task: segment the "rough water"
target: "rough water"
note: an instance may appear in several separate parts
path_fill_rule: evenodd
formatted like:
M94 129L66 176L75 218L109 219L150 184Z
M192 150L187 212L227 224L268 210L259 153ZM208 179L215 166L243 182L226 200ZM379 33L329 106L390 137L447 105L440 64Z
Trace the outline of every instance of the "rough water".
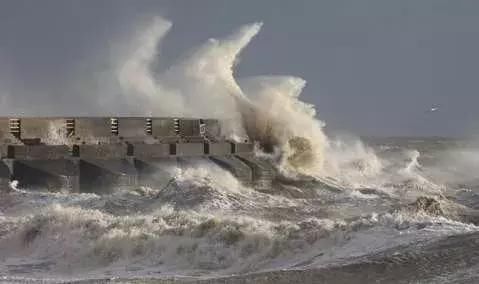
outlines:
M250 78L235 78L233 70L240 52L259 31L262 24L247 25L223 39L210 39L163 72L153 72L152 66L159 58L158 44L171 27L171 23L157 18L134 42L133 48L115 71L126 102L133 102L125 113L214 117L223 120L224 135L232 139L249 138L257 144L256 155L273 164L279 174L270 191L261 192L243 186L229 173L208 162L198 161L185 168L169 168L173 180L152 188L117 189L114 193L105 195L87 194L53 193L23 188L21 181L11 183L11 188L0 191L0 276L5 282L44 281L56 282L79 281L157 282L175 280L179 282L236 283L477 283L479 279L479 182L476 170L479 165L479 148L474 143L438 138L360 138L326 136L313 106L298 99L306 81L288 76L265 76Z
M183 169L171 169L177 180L161 188L142 188L123 190L107 195L54 193L17 189L2 193L0 208L0 274L6 281L37 279L56 281L98 279L159 279L200 280L227 277L235 284L247 279L265 283L319 282L332 283L349 283L370 282L473 283L479 279L479 226L479 188L474 176L450 183L439 180L458 169L464 174L476 161L459 158L463 152L471 151L453 141L441 139L417 141L394 139L388 141L378 141L368 150L376 152L379 163L391 162L379 173L361 173L361 160L351 161L357 168L356 184L347 186L332 178L317 179L285 178L277 182L272 193L262 193L242 186L229 173L206 162ZM442 159L446 160L444 167L438 167ZM420 153L416 148L431 149Z

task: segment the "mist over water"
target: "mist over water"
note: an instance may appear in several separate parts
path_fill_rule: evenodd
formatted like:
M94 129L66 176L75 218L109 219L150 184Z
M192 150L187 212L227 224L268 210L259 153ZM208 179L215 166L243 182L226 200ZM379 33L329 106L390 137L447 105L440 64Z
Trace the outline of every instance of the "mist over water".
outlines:
M402 139L362 141L354 136L327 137L323 131L324 123L318 119L314 106L301 101L300 95L307 81L293 76L265 76L236 78L234 72L240 53L261 30L262 23L246 25L220 39L210 39L200 46L192 49L165 70L157 72L154 66L161 61L161 42L166 39L173 23L156 17L149 25L136 33L113 73L121 90L115 101L120 112L139 115L220 118L226 138L241 140L247 138L256 143L256 155L274 164L279 176L270 192L260 192L244 186L229 173L209 162L197 161L185 167L170 167L166 169L175 180L154 187L141 187L131 190L119 190L109 195L56 193L28 190L13 182L10 192L2 191L0 197L0 276L10 281L17 279L51 279L55 280L121 278L151 278L208 279L259 272L282 276L283 270L304 272L298 276L286 274L274 283L301 282L312 271L320 271L326 282L370 281L369 274L393 281L418 281L424 279L433 282L461 279L477 279L478 275L473 263L479 258L473 236L478 236L479 184L469 169L477 163L475 148L465 148L452 141L433 139L417 141ZM409 267L410 263L427 263L425 271ZM359 267L354 279L347 279L350 267ZM462 240L460 247L443 248L453 243L452 237ZM469 262L462 261L459 254L467 254ZM429 255L441 255L440 259Z

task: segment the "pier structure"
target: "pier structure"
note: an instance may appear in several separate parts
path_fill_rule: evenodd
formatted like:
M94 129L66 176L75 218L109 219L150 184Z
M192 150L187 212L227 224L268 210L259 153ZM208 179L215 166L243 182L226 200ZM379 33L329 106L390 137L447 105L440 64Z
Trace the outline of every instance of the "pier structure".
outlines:
M221 128L218 120L207 119L159 117L29 117L13 118L0 118L0 183L3 188L13 180L18 181L21 187L32 189L45 189L51 191L83 192L106 193L116 189L140 186L160 186L173 177L167 168L177 166L181 167L207 160L229 171L244 184L262 190L270 188L273 172L271 166L255 157L253 151L253 144L248 141L237 142L226 140L221 134Z

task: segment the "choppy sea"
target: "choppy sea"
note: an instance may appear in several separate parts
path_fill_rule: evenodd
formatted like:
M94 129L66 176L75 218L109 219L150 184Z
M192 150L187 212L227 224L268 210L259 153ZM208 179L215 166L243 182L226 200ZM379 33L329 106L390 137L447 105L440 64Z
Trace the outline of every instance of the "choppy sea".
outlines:
M109 195L57 193L30 190L19 185L0 193L0 281L8 282L87 283L91 282L182 283L479 283L479 148L473 143L445 138L368 138L347 147L353 152L338 151L339 166L334 175L280 177L269 192L260 192L242 185L229 173L208 162L201 162L191 167L170 169L175 181L153 188L120 189Z

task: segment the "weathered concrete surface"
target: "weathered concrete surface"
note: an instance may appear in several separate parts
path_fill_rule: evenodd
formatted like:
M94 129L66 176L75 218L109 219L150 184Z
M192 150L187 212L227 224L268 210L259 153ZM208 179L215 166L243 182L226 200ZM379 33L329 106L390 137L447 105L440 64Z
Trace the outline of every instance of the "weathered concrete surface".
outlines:
M159 188L167 185L169 181L173 178L172 172L174 168L178 167L179 162L177 158L173 157L165 157L163 158L155 158L135 159L135 166L138 171L139 175L139 183L142 185L157 188Z
M44 189L51 191L80 192L79 177L79 170L78 163L72 160L64 159L48 160L42 159L44 160L14 160L13 165L12 178L19 181L21 187Z
M11 178L18 179L20 183L28 187L46 188L50 190L59 190L97 192L107 192L117 187L126 187L152 184L171 179L170 166L191 166L210 157L213 162L228 170L247 185L257 184L268 177L267 167L259 165L254 158L235 156L253 152L253 145L249 143L233 143L224 139L221 134L221 125L218 120L210 119L158 117L42 117L38 118L26 117L14 118L2 117L0 121L0 183L8 184Z
M102 138L107 138L112 136L111 127L111 118L102 117L100 118L75 118L75 131L74 137L78 140L85 141L89 143L94 143L99 140L102 140Z
M79 151L79 156L86 159L106 159L125 158L128 153L128 144L103 144L101 145L78 145Z
M133 144L133 153L136 158L141 160L143 159L147 159L164 158L170 156L170 145L168 144Z
M7 143L12 142L7 140L12 140L14 137L10 134L9 125L9 119L7 118L0 118L0 142L3 143Z
M66 127L66 120L63 118L21 118L21 139L35 139L39 138L41 142L55 145L63 142L61 137L65 135Z
M204 155L204 143L179 143L177 144L176 145L176 155L179 156L197 156Z
M234 156L228 155L230 156L211 156L210 159L216 164L226 170L230 172L240 181L247 186L251 186L253 181L253 173L251 168L245 163L239 159Z
M198 119L183 119L179 120L180 124L179 123L180 129L180 135L183 136L199 136L200 134L200 123Z
M246 164L252 169L253 177L253 184L254 188L261 191L265 191L272 190L272 184L275 174L276 176L275 170L272 165L266 162L255 157L254 154L242 153L244 154L239 154L235 156Z
M79 163L80 179L81 192L88 192L101 193L110 192L114 189L119 187L120 188L133 187L138 185L138 173L133 162L126 159L81 159Z
M219 137L221 136L221 128L220 124L218 120L210 119L204 119L203 122L206 128L205 131L206 131L205 136L210 139L215 140Z
M2 158L33 160L38 159L42 160L55 159L63 159L71 157L71 150L69 146L63 145L37 145L33 146L25 145L9 145L2 149Z
M149 135L146 132L146 118L138 117L120 117L122 118L118 118L118 127L119 125L118 135L125 138L136 138L145 139L145 137Z
M222 142L218 143L209 143L209 154L212 155L220 155L231 154L231 144L227 142Z
M10 161L0 161L0 191L4 190L9 188L10 179L11 179L12 172L9 165L8 165Z
M152 118L152 135L155 137L161 137L176 136L176 133L174 127L174 122L172 118Z
M235 152L233 153L252 153L254 149L254 145L250 143L234 143Z

